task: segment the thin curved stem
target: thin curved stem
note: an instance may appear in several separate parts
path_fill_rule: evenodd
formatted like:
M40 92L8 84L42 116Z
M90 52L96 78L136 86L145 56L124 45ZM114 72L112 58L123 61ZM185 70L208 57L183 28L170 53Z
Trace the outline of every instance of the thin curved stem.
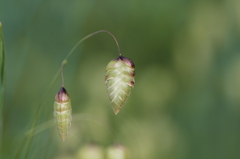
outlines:
M63 60L61 67L60 71L61 70L62 86L63 88L64 86L64 75L63 71L64 67L67 63L67 60Z
M77 42L77 43L70 51L67 55L66 57L62 62L61 69L62 83L62 87L64 87L64 80L63 69L66 64L67 64L67 60L72 54L81 43L92 36L99 33L104 32L105 32L111 35L115 41L118 48L119 57L120 56L122 56L118 42L116 38L111 32L104 30L101 30L97 31L86 36Z
M61 70L60 68L56 73L51 82L47 88L48 88L42 97L39 104L38 104L36 113L35 117L30 126L30 129L33 128L33 134L34 134L36 130L35 127L37 126L39 118L40 111L42 107L42 105L44 105L46 101L47 97L50 92L52 88L56 82L60 74ZM25 144L27 146L26 149L25 155L24 155L25 157L23 158L27 158L29 154L31 146L33 142L34 136L30 137L29 141L28 138L28 136L25 136L16 154L15 153L15 158L13 159L18 159L20 158L24 148L25 148Z
M62 83L62 87L64 87L64 81L63 68L63 64L61 70Z
M104 30L99 30L101 31L97 31L86 36L79 41L71 50L66 57L65 59L66 61L69 57L75 50L79 45L80 44L85 40L94 35L102 32L105 32L111 35L115 41L118 48L119 57L120 56L122 56L118 42L116 38L111 32Z

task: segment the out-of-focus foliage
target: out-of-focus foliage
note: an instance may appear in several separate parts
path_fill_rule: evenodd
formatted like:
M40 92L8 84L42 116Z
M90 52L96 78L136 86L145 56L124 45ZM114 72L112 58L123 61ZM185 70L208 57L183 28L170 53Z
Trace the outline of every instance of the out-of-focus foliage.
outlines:
M72 125L66 141L62 142L53 124L41 129L36 135L30 148L29 158L75 158L80 150L90 143L96 143L105 149L111 145L119 143L127 149L133 159L152 159L156 158L179 159L240 159L240 19L240 0L170 0L147 1L125 0L118 1L74 0L67 1L39 0L0 0L0 21L2 22L6 54L6 96L3 110L4 116L2 134L3 153L0 158L12 159L22 143L25 133L30 129L30 125L36 117L36 110L53 77L59 68L66 55L79 40L88 34L102 29L107 30L115 35L119 43L123 56L130 58L136 66L135 86L123 108L117 116L112 112L104 83L105 69L110 60L118 57L117 47L112 37L105 33L100 33L84 41L69 59L64 71L65 77L65 85L71 98L73 117ZM52 104L56 93L61 85L60 77L43 103L39 116L38 125L44 124L53 119L53 109ZM22 155L26 152L28 148L23 148Z
M6 62L5 55L4 42L2 32L2 25L0 21L0 118L2 118L2 110L4 102L5 88L6 79L5 64Z
M101 148L95 145L88 145L81 147L78 151L76 157L78 159L104 159L104 150Z
M115 146L110 146L107 150L106 157L107 155L107 159L129 159L129 155L127 149L124 147L120 145L113 145Z
M2 135L3 131L2 132L3 128L3 114L2 110L3 110L5 96L6 82L6 63L5 54L4 43L2 29L2 25L0 21L0 141L2 141L3 133ZM2 142L0 142L0 155L2 152L2 146L3 146Z

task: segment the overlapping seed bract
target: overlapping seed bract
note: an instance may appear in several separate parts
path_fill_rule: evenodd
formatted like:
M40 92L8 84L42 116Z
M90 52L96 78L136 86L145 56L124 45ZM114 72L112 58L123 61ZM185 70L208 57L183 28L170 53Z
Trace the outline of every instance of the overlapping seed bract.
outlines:
M57 93L55 97L54 108L54 113L53 111L54 116L55 124L57 128L59 134L62 140L64 141L68 133L71 126L72 117L72 113L71 102L68 94L65 88L63 86L58 93Z
M107 89L107 91L112 107L116 115L118 113L124 104L130 94L131 90L131 89L134 85L135 81L134 82L135 72L135 67L133 62L129 59L125 57L120 56L120 57L109 62L106 69L106 74L105 81Z

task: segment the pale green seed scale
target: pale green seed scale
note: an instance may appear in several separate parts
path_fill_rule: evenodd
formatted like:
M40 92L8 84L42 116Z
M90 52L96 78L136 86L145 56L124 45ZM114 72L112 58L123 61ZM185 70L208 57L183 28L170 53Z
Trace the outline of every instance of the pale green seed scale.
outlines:
M134 85L134 78L135 74L134 65L131 60L125 57L120 57L111 61L110 61L106 69L106 77L105 81L109 98L113 109L116 115L118 113L127 99L130 94L131 90L131 89Z
M72 116L72 112L71 105L70 101L69 101L65 103L59 103L55 101L54 104L54 113L55 124L57 128L59 134L63 141L64 141L68 133L71 126Z
M55 98L54 107L54 112L53 112L55 124L57 128L57 130L62 140L64 141L68 133L71 126L72 117L72 113L71 102L69 97L65 89L65 88L62 87L58 93Z

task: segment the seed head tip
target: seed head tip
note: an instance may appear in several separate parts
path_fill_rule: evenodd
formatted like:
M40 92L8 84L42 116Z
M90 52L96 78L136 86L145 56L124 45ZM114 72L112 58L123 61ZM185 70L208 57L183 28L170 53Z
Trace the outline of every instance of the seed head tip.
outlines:
M57 94L56 94L55 99L57 102L61 102L60 103L69 101L69 96L65 88L63 87L61 87L61 88Z
M115 115L117 115L119 112L119 110L114 110Z

